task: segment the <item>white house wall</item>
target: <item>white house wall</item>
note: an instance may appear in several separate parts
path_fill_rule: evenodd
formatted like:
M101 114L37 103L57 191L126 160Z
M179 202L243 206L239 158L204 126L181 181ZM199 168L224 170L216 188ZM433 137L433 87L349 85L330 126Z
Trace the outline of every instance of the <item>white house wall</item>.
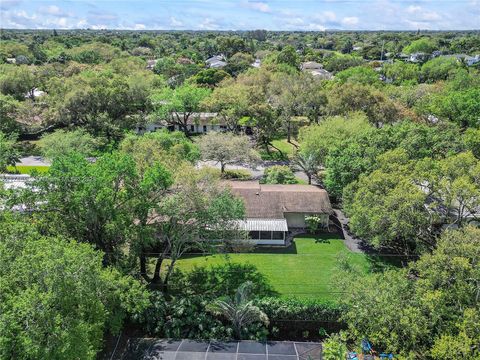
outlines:
M215 131L219 132L225 130L219 125L208 125L195 124L191 125L186 125L191 133L196 133L200 134ZM168 126L157 124L148 124L143 128L146 130L142 130L139 128L136 129L136 132L140 134L147 132L153 132L164 128L168 128ZM175 125L173 130L184 131L179 125ZM191 127L191 126L193 126L193 131ZM204 126L206 127L204 130Z
M288 226L289 230L291 228L304 228L306 227L305 218L305 214L303 213L285 213L284 215L287 221Z

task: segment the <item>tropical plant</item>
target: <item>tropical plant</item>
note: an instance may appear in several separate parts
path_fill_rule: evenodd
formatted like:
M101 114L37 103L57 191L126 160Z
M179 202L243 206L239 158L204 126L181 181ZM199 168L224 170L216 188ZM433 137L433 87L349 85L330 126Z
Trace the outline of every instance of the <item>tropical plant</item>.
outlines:
M245 327L252 323L260 322L267 326L268 326L269 322L267 315L256 306L254 305L250 295L254 283L247 281L238 288L234 297L219 298L207 307L208 310L213 313L224 317L232 324L234 330L234 334L237 339L242 339L242 335Z

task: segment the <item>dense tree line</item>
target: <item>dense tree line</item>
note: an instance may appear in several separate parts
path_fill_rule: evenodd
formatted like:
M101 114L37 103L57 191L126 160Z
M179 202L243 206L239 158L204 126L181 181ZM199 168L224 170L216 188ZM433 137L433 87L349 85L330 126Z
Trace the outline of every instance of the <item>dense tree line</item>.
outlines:
M334 321L348 330L326 342L340 351L365 336L383 349L412 359L478 358L479 318L478 229L480 201L480 81L479 69L453 57L437 57L414 63L403 61L399 54L442 52L475 54L480 51L478 32L427 33L389 32L269 32L261 30L246 32L2 31L0 39L0 171L4 172L24 154L41 154L52 163L47 173L36 173L30 187L17 193L0 187L0 257L4 265L0 271L0 357L24 359L55 358L94 358L105 334L116 334L126 322L150 335L168 337L261 339L287 330L276 318ZM280 299L263 276L250 266L230 265L181 273L175 263L188 252L232 251L246 244L230 241L245 236L228 225L244 216L243 204L222 183L232 163L252 163L277 157L288 164L269 167L261 181L268 183L297 183L292 169L305 172L309 181L327 189L335 205L342 208L350 220L349 229L376 251L408 256L407 266L358 278L347 262L339 260L339 282L344 288L343 305ZM228 131L195 137L189 126L198 112L214 112ZM302 70L301 64L308 61L320 62L335 77L326 80ZM181 130L136 134L131 130L162 121ZM228 64L222 69L206 68L205 59L221 53ZM195 168L199 159L220 163L220 171ZM283 139L295 150L285 155L276 140ZM249 321L240 324L230 310L240 311ZM256 58L262 61L259 69L251 66ZM147 69L147 61L156 59L156 65ZM250 137L241 133L246 127L252 131ZM34 145L24 139L37 139Z

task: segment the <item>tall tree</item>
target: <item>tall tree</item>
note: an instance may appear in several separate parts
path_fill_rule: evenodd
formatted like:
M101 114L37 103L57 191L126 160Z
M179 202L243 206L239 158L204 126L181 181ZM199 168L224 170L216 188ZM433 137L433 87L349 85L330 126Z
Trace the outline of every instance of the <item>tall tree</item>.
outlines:
M217 246L224 245L230 240L242 240L242 235L234 226L235 221L243 218L244 214L243 202L231 194L228 189L221 186L218 181L218 176L207 170L196 171L191 168L176 176L177 181L168 194L159 201L155 214L149 221L156 234L149 245L145 247L146 251L155 254L155 265L151 277L147 272L147 268L142 264L142 274L152 285L160 288L164 291L168 291L168 286L171 275L177 262L183 254L194 249L198 251L215 251Z
M138 242L149 241L148 236L154 236L147 231L147 221L149 215L172 182L170 174L157 162L140 175L132 158L128 155L116 153L101 156L93 163L88 162L82 154L73 153L55 159L47 174L38 177L34 183L34 190L28 194L28 201L39 226L46 232L70 237L82 242L90 243L105 253L105 264L121 264L128 255L134 255L141 246ZM130 253L125 253L125 249L130 249Z
M201 154L203 160L212 161L220 164L221 174L224 174L226 165L238 163L252 163L256 162L258 156L254 150L250 140L246 135L237 135L230 133L211 132L199 138L197 142L199 146Z
M449 230L441 236L434 251L421 256L419 260L410 264L407 269L400 269L359 277L354 274L353 268L339 275L339 280L346 289L342 301L348 306L343 318L348 324L350 334L356 339L368 338L379 350L393 353L405 358L444 359L454 358L475 359L480 355L478 344L480 340L480 332L478 326L480 319L479 301L480 297L480 230L472 226L461 230Z
M177 126L187 135L191 134L190 133L189 121L194 117L192 115L201 111L201 106L203 102L209 95L211 91L206 88L202 88L187 84L174 89L166 88L152 95L151 100L155 110L155 116L160 120L166 121L170 125Z
M9 166L14 166L19 159L19 151L15 148L16 140L16 136L7 136L0 131L0 172L5 172L8 165Z
M102 254L86 244L81 244L63 237L46 237L36 232L31 225L24 224L19 220L3 213L0 220L0 261L2 265L0 271L0 358L5 359L95 359L97 352L102 348L102 339L105 332L117 333L121 328L123 321L128 314L137 314L148 305L148 296L142 285L136 280L128 276L123 276L116 270L102 267Z

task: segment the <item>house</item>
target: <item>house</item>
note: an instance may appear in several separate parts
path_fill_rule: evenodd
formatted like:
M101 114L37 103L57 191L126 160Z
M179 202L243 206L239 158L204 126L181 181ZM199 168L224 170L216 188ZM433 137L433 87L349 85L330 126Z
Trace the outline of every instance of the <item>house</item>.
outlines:
M219 132L228 130L227 125L222 116L218 116L218 113L201 112L199 113L192 113L187 122L188 131L193 134L204 134L213 131ZM161 120L154 123L149 123L145 125L137 125L136 130L136 134L142 134L148 132L153 132L162 129L166 129L170 131L181 131L185 130L178 125L173 125L165 120ZM238 130L244 132L248 135L252 133L251 127L247 126L239 126ZM173 117L178 116L181 120L183 117L183 113L171 113Z
M43 91L38 89L39 88L34 88L32 89L23 96L26 98L36 99L45 95L46 95L46 92Z
M416 52L418 53L413 53L408 57L408 61L414 63L424 62L424 61L428 60L429 56L428 54L421 52Z
M220 69L226 66L227 66L227 62L225 61L225 57L222 55L215 55L205 61L207 67L212 68Z
M462 62L466 62L464 63L468 66L472 66L480 62L480 55L476 55L475 57L464 54L454 54L452 55L445 55L442 57L449 58L454 58L458 60L456 61Z
M319 63L313 61L309 61L301 64L301 70L303 71L314 70L323 69L323 65Z
M308 61L310 62L305 62L301 64L301 71L310 73L313 76L323 80L329 80L333 78L333 75L329 72L327 70L323 69L323 65L319 63L312 61Z
M200 112L202 113L192 113L189 118L187 123L188 129L190 133L196 133L200 134L209 132L210 131L223 131L227 128L225 124L221 123L220 119L217 113ZM170 131L184 131L181 127L177 125L173 125L169 124L166 120L162 120L155 123L149 123L143 126L137 126L136 131L139 135L146 132L152 132L161 129L167 129ZM172 116L178 116L179 118L183 118L183 113L179 113L177 114L172 114Z
M246 218L237 224L240 230L247 231L252 242L261 245L285 245L287 234L292 231L303 230L307 227L306 217L313 215L321 219L321 226L328 227L330 216L333 212L327 192L319 187L311 185L263 185L256 181L231 181L227 183L233 194L244 200L246 214Z
M259 59L255 59L255 61L250 65L255 68L260 68L261 66L261 60Z
M149 70L153 70L158 61L159 60L153 59L149 60L147 60L147 64L146 69Z

